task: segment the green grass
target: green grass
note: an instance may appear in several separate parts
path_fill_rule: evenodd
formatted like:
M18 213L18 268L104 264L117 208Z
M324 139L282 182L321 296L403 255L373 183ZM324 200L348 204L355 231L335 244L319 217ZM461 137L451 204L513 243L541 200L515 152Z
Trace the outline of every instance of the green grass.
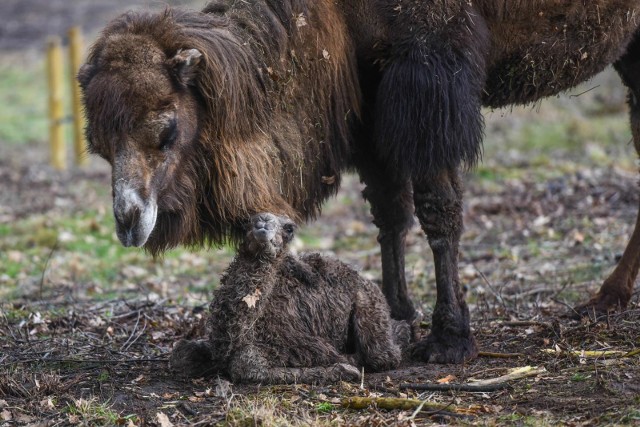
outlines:
M592 376L582 373L578 373L580 372L576 373L571 377L571 381L576 382L583 382L590 378Z
M24 62L2 61L0 65L0 124L0 141L15 144L46 140L48 130L47 107L47 86L44 61L36 62Z
M134 293L141 283L181 283L180 295L187 292L209 295L219 282L219 275L232 257L233 249L227 248L191 252L187 249L178 249L167 252L164 257L155 259L140 249L123 247L116 238L114 220L109 211L103 212L89 210L65 216L37 215L0 227L0 298L11 299L32 292L42 284L45 289L50 285L70 283L99 300L119 297L122 287Z
M111 426L120 424L124 421L124 426L128 420L134 421L137 417L129 415L126 419L111 409L107 402L99 402L96 398L86 400L84 399L75 399L67 404L66 412L69 416L69 422L75 424L79 424L97 426Z

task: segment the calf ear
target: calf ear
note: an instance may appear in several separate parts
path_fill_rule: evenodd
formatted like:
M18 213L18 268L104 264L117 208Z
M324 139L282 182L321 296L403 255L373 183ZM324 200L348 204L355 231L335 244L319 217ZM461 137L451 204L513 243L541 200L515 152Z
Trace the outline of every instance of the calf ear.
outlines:
M282 224L283 230L283 236L285 243L288 243L292 241L295 235L295 231L297 230L297 225L293 221L286 217L281 217Z
M188 84L195 78L198 64L202 58L202 53L196 49L182 49L177 52L175 56L168 61L169 65L177 79L184 84Z

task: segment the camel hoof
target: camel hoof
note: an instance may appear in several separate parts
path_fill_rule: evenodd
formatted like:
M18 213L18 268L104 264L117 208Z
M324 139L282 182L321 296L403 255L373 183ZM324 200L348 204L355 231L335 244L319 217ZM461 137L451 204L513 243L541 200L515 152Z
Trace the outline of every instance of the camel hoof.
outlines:
M430 333L426 338L416 343L412 350L412 356L417 359L428 363L447 364L453 363L460 364L477 356L478 352L477 345L474 337L471 335L465 337L448 335L446 341Z
M575 307L569 314L570 317L578 320L586 317L592 319L597 320L607 316L610 313L625 310L627 303L623 304L623 302L619 296L599 292L588 301Z

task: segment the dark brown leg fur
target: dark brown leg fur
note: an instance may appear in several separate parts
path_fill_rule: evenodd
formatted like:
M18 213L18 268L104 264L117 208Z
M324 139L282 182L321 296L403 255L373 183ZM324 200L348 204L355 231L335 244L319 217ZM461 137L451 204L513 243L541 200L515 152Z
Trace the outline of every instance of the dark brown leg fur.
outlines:
M599 315L620 309L626 308L632 295L635 282L640 266L640 211L639 211L634 230L630 240L616 268L604 282L600 289L588 302L577 307L574 312L579 316L592 314ZM628 48L626 54L614 65L624 83L629 89L630 122L636 151L640 156L640 36L636 35L635 39Z
M362 195L370 202L374 223L379 229L378 241L381 247L382 269L382 290L391 311L392 318L411 322L417 315L408 293L405 275L405 241L407 232L413 224L413 205L410 182L406 180L398 182L386 176L382 167L376 168L373 172L368 165L360 170L360 176L367 186ZM378 163L372 162L369 165Z
M421 181L414 182L414 199L416 214L427 237L433 253L436 273L437 298L432 320L431 333L414 347L414 356L428 362L443 363L460 363L477 355L477 348L475 340L470 331L469 320L469 311L460 287L458 272L458 249L462 226L462 188L457 171L444 171L425 182Z

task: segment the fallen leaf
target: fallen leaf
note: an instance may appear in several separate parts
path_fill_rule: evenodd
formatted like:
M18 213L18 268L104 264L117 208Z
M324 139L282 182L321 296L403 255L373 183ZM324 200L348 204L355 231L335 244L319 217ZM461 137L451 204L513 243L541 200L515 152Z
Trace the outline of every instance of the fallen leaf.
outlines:
M299 28L307 25L306 19L303 13L299 14L295 17L296 26Z
M452 381L456 379L457 378L453 375L447 375L447 376L437 380L436 382L440 384L448 384Z
M11 250L7 252L7 256L10 262L11 261L17 263L19 263L23 261L23 253L19 251L15 251Z
M155 331L153 332L152 332L151 336L154 341L158 341L166 337L166 336L165 332L161 331Z
M261 292L259 288L255 288L257 289L251 294L249 294L242 299L248 306L250 308L255 308L256 305L260 298L261 294Z
M28 424L34 421L34 418L28 415L24 414L20 414L16 419L17 422L25 424Z
M172 427L174 426L172 422L169 419L167 415L161 412L158 412L156 416L157 421L160 426L161 427Z
M2 418L3 421L8 421L12 420L13 417L11 413L7 410L3 410L1 414L0 414Z
M51 397L50 397L41 401L40 404L42 407L50 409L54 409L55 407L55 406Z
M145 269L141 267L130 265L131 266L127 266L122 269L122 273L125 277L130 279L144 277L148 275L148 271Z

